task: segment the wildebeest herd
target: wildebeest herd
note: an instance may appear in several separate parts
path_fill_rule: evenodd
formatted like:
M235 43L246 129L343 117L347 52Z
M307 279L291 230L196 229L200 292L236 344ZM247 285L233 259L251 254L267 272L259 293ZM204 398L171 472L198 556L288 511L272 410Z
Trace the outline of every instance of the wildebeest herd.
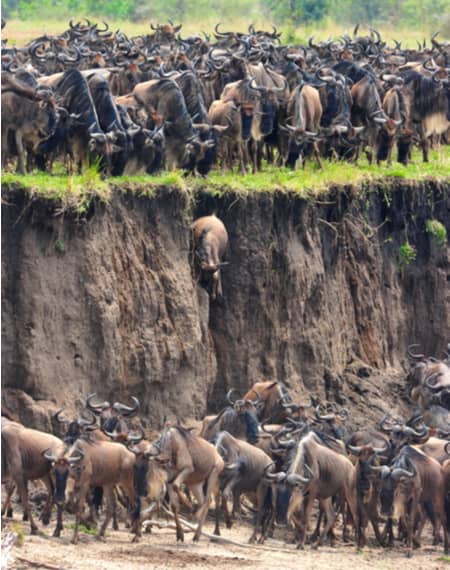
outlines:
M151 34L129 37L122 32L85 20L71 24L63 34L40 36L24 47L10 47L2 40L2 166L14 165L21 174L36 168L50 172L56 161L65 164L68 172L80 171L93 161L107 175L153 174L161 169L178 168L205 176L215 165L223 170L258 171L263 161L295 168L311 156L320 166L323 157L335 160L356 161L363 151L370 160L391 162L395 146L399 163L407 164L415 144L422 148L424 161L428 160L430 144L447 144L450 114L450 44L440 41L435 33L428 46L424 43L415 49L405 49L398 40L390 47L375 29L363 36L358 29L335 40L316 42L311 37L307 45L280 45L280 34L275 28L270 32L257 30L251 25L246 33L224 31L217 24L213 38L206 34L181 37L180 27L170 23L153 26Z
M215 503L215 534L219 534L222 514L228 529L242 508L241 499L244 495L254 503L255 521L250 541L262 543L276 531L288 536L287 528L293 528L296 546L303 549L307 539L316 547L328 540L335 542L334 525L341 514L343 523L343 541L354 540L359 547L365 546L369 520L379 546L405 545L408 557L420 545L422 530L431 521L434 545L442 542L447 553L450 521L450 455L448 414L450 386L450 352L441 360L418 354L412 346L407 349L411 367L405 382L406 393L417 406L409 420L385 415L377 425L351 430L348 411L311 398L308 402L295 401L281 382L260 381L239 398L234 389L227 393L227 405L217 415L205 417L200 428L187 428L179 421L165 421L161 431L148 438L137 419L140 403L134 396L130 405L99 400L95 394L90 394L76 419L69 420L60 409L53 419L60 428L60 437L26 427L12 418L3 416L1 436L2 482L7 488L2 514L11 507L10 499L16 487L33 534L38 531L28 500L28 482L40 478L47 488L46 501L41 517L44 524L49 524L53 503L57 508L56 538L62 534L65 509L77 517L71 541L78 542L79 523L91 524L97 519L102 501L106 502L105 517L98 532L102 538L111 519L117 530L117 504L128 512L128 524L136 542L141 536L142 519L159 510L171 512L175 521L177 540L184 540L184 522L179 512L195 513L197 524L193 540L200 538L212 497ZM312 509L318 506L316 526L311 536L307 535Z

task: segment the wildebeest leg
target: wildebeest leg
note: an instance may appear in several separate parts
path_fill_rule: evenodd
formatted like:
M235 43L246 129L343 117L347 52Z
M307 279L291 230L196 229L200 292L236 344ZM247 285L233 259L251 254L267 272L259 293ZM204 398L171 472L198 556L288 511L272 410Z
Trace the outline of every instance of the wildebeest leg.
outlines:
M6 481L5 485L6 491L6 499L3 505L2 504L1 515L3 517L6 511L8 517L12 517L13 511L12 513L12 508L10 504L11 503L11 499L16 487L13 481Z
M393 524L393 520L392 517L389 517L385 525L385 527L382 534L382 545L392 547L394 544ZM386 539L387 537L387 541L386 543Z
M115 508L116 504L114 490L114 485L104 485L104 492L106 499L107 504L106 509L106 513L104 521L97 536L99 538L103 538L105 534L106 529L113 515Z
M60 537L61 532L63 529L63 513L64 505L62 502L58 502L56 505L57 519L55 530L54 529L53 536L56 537Z
M83 514L84 506L89 488L88 486L84 486L78 489L78 497L75 504L75 520L74 531L71 542L73 544L77 544L78 542L79 525L82 514ZM76 489L73 490L76 492Z
M193 540L198 541L200 537L202 528L207 514L211 498L212 493L215 492L218 486L219 472L217 466L214 466L211 471L207 479L206 486L205 499L203 504L197 513L198 521L197 529L194 535Z
M429 144L430 146L429 138L428 138L425 136L423 136L421 143L422 147L423 157L423 162L429 162Z
M238 156L241 174L244 175L246 174L246 166L244 153L243 144L242 142L239 142L237 147L238 151Z
M263 518L264 516L264 503L265 498L268 488L264 483L260 483L257 489L256 494L256 507L257 511L255 517L254 527L253 532L249 540L249 543L254 543L257 537L258 531L261 528L261 540L264 535L263 529L261 527Z
M53 499L54 487L51 479L49 475L42 478L47 490L47 494L48 494L46 503L41 516L41 519L44 525L48 525L50 521L51 513L53 505Z
M317 142L313 142L312 144L314 155L315 155L320 168L323 169L323 165L320 154L320 150L319 150Z
M319 501L320 507L324 513L325 517L325 524L323 529L319 537L317 545L322 546L328 534L328 533L332 528L336 520L336 514L333 508L332 499L331 497Z
M220 513L221 501L220 492L217 492L215 496L215 523L214 534L218 536L220 536Z
M319 511L317 518L316 526L314 530L314 531L310 537L310 541L313 542L317 540L320 535L320 527L322 523L322 520L324 513L321 507Z
M15 133L15 139L18 157L17 166L16 171L21 174L25 174L25 156L23 144L22 134L19 128Z
M34 521L29 505L28 496L27 485L27 481L23 479L20 474L19 476L15 481L22 505L24 512L27 516L30 523L30 528L31 534L37 534L38 528Z
M169 502L174 516L174 520L176 527L176 535L177 541L184 542L184 532L179 519L179 501L177 492L173 488L171 484L168 485Z
M414 526L414 522L416 517L417 511L417 499L413 497L409 506L408 510L405 514L405 519L406 531L407 535L406 538L407 554L406 552L407 557L411 557L412 553L412 543Z

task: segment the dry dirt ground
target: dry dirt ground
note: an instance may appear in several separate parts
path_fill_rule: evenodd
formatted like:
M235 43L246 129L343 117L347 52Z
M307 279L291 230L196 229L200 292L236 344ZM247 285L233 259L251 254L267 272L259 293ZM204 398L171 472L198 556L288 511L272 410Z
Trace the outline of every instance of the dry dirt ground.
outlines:
M47 526L39 536L30 536L26 523L19 522L19 515L15 515L15 528L20 524L24 532L22 544L13 549L14 561L9 568L17 569L39 568L54 570L107 570L170 569L176 568L191 569L215 569L220 566L221 570L244 568L263 570L292 569L313 570L362 570L366 569L393 570L430 570L450 568L450 565L442 555L442 547L432 547L428 527L423 538L423 548L415 551L412 558L406 558L404 549L398 545L393 549L382 549L378 547L367 547L358 552L353 544L345 545L339 540L336 547L325 546L316 551L307 545L305 551L299 551L290 543L291 533L283 528L276 529L275 538L267 540L264 546L217 544L204 537L197 543L192 543L192 534L186 534L184 544L176 543L174 531L168 528L155 530L150 534L144 534L141 543L131 544L131 535L124 529L117 531L109 530L105 542L98 541L94 536L81 532L78 546L70 543L72 529L66 528L61 539L51 537L52 528ZM229 529L222 530L222 536L244 544L251 533L250 525L244 521ZM213 532L213 522L209 519L204 528L205 532Z

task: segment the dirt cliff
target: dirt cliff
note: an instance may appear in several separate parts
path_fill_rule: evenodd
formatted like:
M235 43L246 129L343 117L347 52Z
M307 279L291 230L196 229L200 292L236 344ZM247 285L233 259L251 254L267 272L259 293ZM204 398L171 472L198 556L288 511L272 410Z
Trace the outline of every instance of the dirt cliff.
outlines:
M84 217L60 209L55 202L33 198L20 189L4 188L2 212L2 403L29 424L50 430L50 413L60 406L77 407L88 393L97 392L101 398L125 400L130 393L140 398L148 423L158 426L166 413L194 419L222 406L226 391L232 386L243 392L255 381L264 379L282 380L299 398L311 393L350 407L357 424L380 416L383 409L404 411L401 388L406 345L416 341L425 353L439 356L449 339L449 249L438 245L424 227L428 219L437 219L450 230L450 186L432 182L412 184L395 180L363 189L335 188L314 202L286 192L212 195L206 191L186 192L161 189L152 198L132 192L116 192L108 205L95 199ZM231 264L222 270L224 298L213 304L193 276L189 224L194 218L214 212L225 222L230 238L227 259ZM400 249L407 242L412 249Z

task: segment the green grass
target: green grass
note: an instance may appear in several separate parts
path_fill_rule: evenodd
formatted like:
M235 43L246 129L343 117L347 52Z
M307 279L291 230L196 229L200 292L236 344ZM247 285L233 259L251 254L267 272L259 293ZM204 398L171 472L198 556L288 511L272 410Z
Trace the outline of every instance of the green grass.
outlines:
M93 196L108 203L112 192L130 191L149 196L162 189L187 191L203 190L215 195L221 195L227 192L247 193L281 191L294 193L306 198L314 199L325 193L330 187L351 185L357 188L366 188L370 183L383 180L396 179L419 181L431 178L450 181L450 146L430 152L430 163L423 164L419 151L415 151L411 165L405 166L395 163L391 167L370 165L363 159L358 165L341 162L324 161L324 168L320 169L314 161L308 161L304 169L294 170L265 165L262 172L245 176L229 172L222 174L215 170L206 178L184 176L180 171L164 172L157 176L127 176L111 178L107 180L102 179L94 167L90 169L80 176L70 176L58 174L36 173L23 176L10 173L3 173L2 180L5 189L23 188L32 196L61 202L65 207L74 209L80 213L84 212Z

